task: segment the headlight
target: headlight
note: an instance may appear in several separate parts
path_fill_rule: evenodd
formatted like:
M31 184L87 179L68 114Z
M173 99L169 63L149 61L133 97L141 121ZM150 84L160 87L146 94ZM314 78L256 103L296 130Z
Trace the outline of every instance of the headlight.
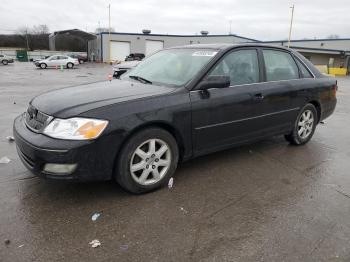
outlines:
M108 124L108 121L104 120L91 119L85 118L80 118L60 119L56 118L44 129L43 133L50 137L62 139L73 140L85 140L94 139L98 137L104 130Z

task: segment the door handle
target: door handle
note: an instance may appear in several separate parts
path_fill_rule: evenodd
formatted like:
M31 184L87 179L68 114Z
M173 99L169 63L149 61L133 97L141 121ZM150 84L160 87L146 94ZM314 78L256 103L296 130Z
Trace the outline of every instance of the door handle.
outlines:
M264 99L264 95L263 97L262 93L257 93L259 94L255 94L253 97L254 100L259 101L263 100Z

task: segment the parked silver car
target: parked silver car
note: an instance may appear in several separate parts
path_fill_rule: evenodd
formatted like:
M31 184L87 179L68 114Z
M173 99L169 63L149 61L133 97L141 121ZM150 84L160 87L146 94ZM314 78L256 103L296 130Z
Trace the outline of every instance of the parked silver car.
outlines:
M4 64L2 65L7 65L9 63L13 63L14 61L14 59L8 56L1 54L0 55L0 63Z
M72 58L68 56L62 55L54 55L42 60L36 61L34 63L36 66L41 68L44 69L48 67L58 67L62 66L66 68L70 69L77 65L79 65L79 63L78 59Z

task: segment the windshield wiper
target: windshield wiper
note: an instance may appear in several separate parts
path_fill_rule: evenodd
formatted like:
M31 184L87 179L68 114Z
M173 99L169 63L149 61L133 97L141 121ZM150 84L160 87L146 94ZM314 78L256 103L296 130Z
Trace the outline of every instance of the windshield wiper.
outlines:
M143 83L152 84L152 82L142 77L134 75L130 75L129 78L134 79Z

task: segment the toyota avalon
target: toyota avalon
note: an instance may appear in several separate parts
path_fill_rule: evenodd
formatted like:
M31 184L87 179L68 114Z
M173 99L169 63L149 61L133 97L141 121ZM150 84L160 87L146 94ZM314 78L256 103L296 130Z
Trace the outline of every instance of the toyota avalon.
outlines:
M174 174L178 163L202 155L272 136L283 135L290 144L303 145L311 139L319 122L332 114L336 105L337 83L335 79L322 75L310 62L297 52L287 48L263 45L247 44L236 45L222 44L211 45L194 45L164 49L152 55L116 80L82 85L53 91L39 95L30 101L27 111L16 118L14 122L14 133L19 156L26 167L34 173L45 178L85 181L114 179L129 192L138 193L147 192L163 186Z

